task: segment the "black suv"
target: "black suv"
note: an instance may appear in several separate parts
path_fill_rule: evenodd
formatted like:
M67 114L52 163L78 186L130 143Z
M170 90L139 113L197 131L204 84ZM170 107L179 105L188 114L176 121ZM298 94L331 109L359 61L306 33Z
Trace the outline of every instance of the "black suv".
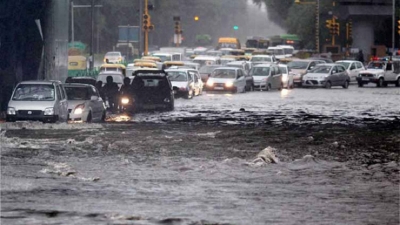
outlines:
M174 110L174 94L171 83L167 77L167 73L162 70L138 70L133 73L134 77L131 84L134 102L133 100L135 111L148 110L162 109L167 110Z

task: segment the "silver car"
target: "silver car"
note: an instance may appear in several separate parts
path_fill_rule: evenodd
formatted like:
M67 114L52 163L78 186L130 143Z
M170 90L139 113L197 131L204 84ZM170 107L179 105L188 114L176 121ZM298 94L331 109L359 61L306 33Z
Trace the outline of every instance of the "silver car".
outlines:
M252 75L254 79L254 89L256 89L268 91L272 89L276 89L281 90L283 85L282 82L282 74L277 64L273 63L269 63L271 64L260 64L253 67L250 73L251 77Z
M64 87L67 94L68 106L69 120L73 121L86 122L92 122L96 121L101 122L105 121L106 115L106 109L105 104L99 94L97 90L94 86L86 84L63 84Z
M65 90L59 81L23 81L16 86L14 90L11 98L8 104L6 119L7 121L11 122L19 120L38 120L44 122L66 122L68 118L68 104Z
M330 88L333 86L341 86L347 89L350 82L350 78L344 66L342 65L330 63L331 64L322 64L318 65L312 70L305 75L304 74L302 86L305 87L321 87Z

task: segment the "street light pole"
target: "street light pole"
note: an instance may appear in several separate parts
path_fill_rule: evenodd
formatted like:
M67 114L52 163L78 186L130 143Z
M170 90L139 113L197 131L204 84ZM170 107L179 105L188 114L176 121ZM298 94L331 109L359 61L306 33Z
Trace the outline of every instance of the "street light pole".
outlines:
M91 3L91 32L90 49L90 60L89 69L92 70L93 70L94 62L93 49L94 37L93 33L94 29L94 0L92 0Z
M74 4L72 0L71 3L71 33L72 31L71 36L71 41L73 44L74 40Z
M316 38L315 36L316 40L316 52L319 53L320 53L320 39L319 35L320 19L320 0L315 0L317 1L316 4Z
M395 21L396 23L395 18L395 0L393 0L393 10L392 25L392 57L393 57L395 49Z

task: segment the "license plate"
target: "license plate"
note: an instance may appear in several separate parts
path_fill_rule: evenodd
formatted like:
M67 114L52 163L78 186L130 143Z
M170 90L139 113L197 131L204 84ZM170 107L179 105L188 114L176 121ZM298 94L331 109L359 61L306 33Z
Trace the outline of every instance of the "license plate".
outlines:
M225 88L221 87L214 87L214 90L223 90Z
M370 79L368 78L362 78L362 80L368 81Z

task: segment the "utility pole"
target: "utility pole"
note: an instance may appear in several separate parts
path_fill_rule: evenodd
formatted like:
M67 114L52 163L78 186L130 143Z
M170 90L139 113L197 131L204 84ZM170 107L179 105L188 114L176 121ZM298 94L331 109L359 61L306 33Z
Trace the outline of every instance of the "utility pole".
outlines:
M143 7L143 0L139 0L139 25L140 23L139 27L141 27L143 23L143 13L144 15L143 10L144 12ZM141 58L143 51L143 33L142 31L141 33L139 29L139 48L138 54L139 52L139 58Z
M320 53L320 36L319 32L320 24L320 0L317 0L316 3L316 35L315 33L316 37L315 36L316 40L316 52L319 53Z
M147 56L148 54L148 29L144 29L144 55ZM148 0L144 0L145 4L144 9L144 14L147 15L148 15Z
M89 69L92 70L93 70L94 64L93 47L94 39L94 33L93 35L94 27L94 0L92 0L91 3L91 32L90 49L90 60Z
M72 0L71 3L71 33L72 31L71 36L71 41L73 44L74 40L74 4Z
M392 25L393 26L392 29L392 59L394 54L395 48L395 22L396 24L395 15L396 17L395 12L395 0L391 0L393 1L393 10Z

